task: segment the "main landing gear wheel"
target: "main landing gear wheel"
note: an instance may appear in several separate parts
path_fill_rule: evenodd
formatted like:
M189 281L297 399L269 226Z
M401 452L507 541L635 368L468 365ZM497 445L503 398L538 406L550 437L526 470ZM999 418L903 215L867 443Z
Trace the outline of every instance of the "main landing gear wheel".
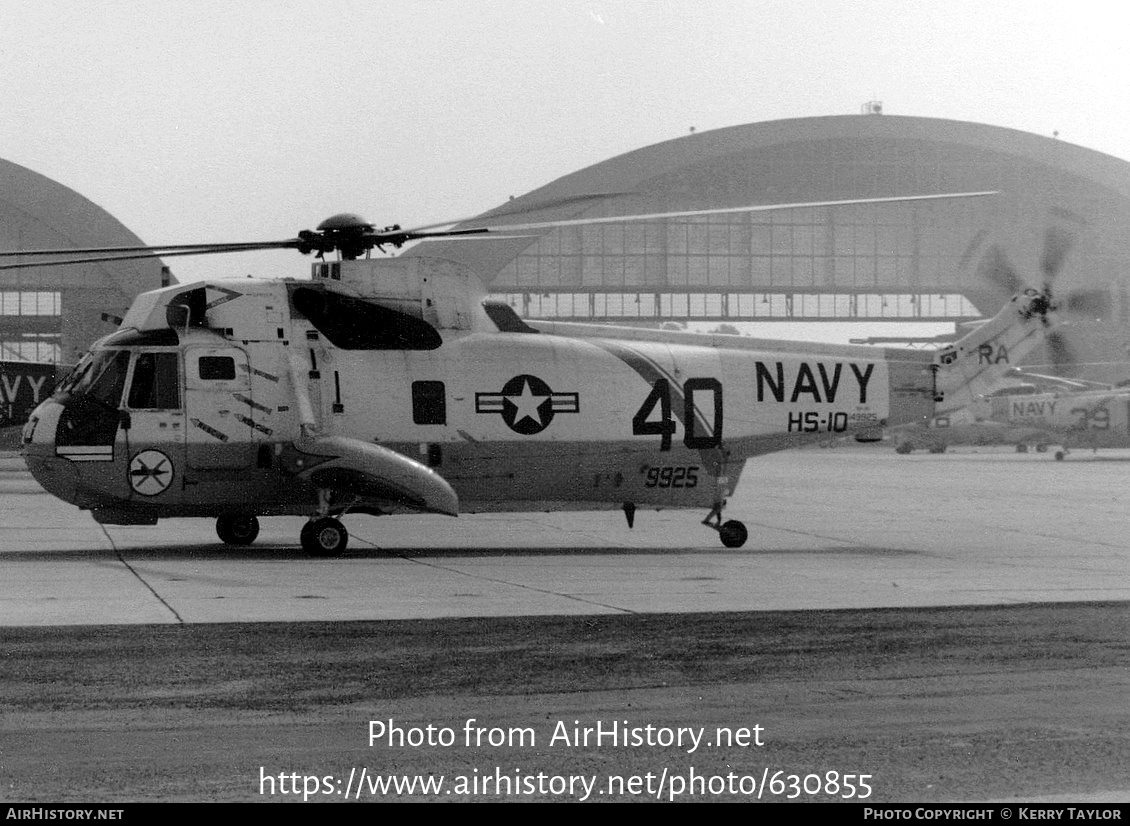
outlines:
M348 533L340 521L331 517L322 517L311 520L303 526L300 536L302 547L310 556L325 558L338 556L345 551L348 540Z
M747 528L742 522L735 520L722 521L722 510L725 505L725 500L715 503L708 515L701 523L706 526L717 531L724 547L735 548L743 546L747 540L748 536Z
M748 531L746 527L742 522L735 520L729 520L721 525L718 530L723 545L728 548L735 548L743 546L747 540L748 536Z
M259 534L260 527L258 519L254 515L224 514L217 518L216 527L217 534L221 540L227 544L245 546L252 544Z

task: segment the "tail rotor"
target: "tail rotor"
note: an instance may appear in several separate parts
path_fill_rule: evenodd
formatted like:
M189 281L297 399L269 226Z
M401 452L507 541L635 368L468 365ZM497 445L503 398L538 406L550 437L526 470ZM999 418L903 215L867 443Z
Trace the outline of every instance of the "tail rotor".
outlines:
M995 292L1009 297L1024 294L1030 297L1023 311L1030 317L1041 316L1045 327L1050 327L1048 314L1057 311L1074 318L1093 320L1110 317L1111 297L1108 289L1096 288L1062 289L1061 279L1068 259L1077 242L1078 228L1066 224L1067 219L1077 226L1082 223L1077 217L1068 213L1056 212L1057 217L1064 220L1049 225L1045 231L1039 258L1039 268L1042 284L1038 290L1022 277L999 244L991 244L977 265L977 275L982 283L992 286ZM1064 330L1057 327L1046 331L1045 340L1047 355L1059 374L1070 375L1078 371L1079 365ZM984 234L979 233L977 239L983 238Z

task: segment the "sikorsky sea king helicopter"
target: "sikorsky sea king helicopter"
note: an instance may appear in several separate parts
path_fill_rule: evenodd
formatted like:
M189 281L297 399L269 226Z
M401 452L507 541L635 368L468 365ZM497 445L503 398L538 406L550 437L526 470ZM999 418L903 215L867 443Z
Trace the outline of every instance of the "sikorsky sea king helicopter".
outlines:
M28 468L45 489L108 524L150 525L165 517L212 517L223 542L243 546L255 541L262 515L307 515L300 542L311 556L337 556L346 546L345 514L623 509L630 528L638 508L699 508L727 548L746 543L747 527L722 513L748 458L810 441L930 417L936 401L957 406L990 389L1012 358L1058 335L1056 305L1049 289L1021 291L991 320L939 352L814 344L567 323L526 323L507 304L492 302L475 274L455 262L427 257L369 258L369 251L426 239L518 232L565 225L980 195L967 193L733 208L451 229L376 227L354 215L340 214L291 239L275 242L10 252L37 259L7 267L280 248L318 254L311 279L206 281L172 286L139 295L115 332L100 340L29 419L21 438Z
M901 453L910 453L915 446L914 437L927 444L932 452L941 453L951 444L974 444L980 439L989 443L1014 443L1019 452L1026 452L1031 444L1039 452L1047 452L1048 445L1055 445L1054 458L1062 461L1074 447L1089 448L1096 453L1101 448L1130 448L1130 386L1079 389L1080 382L1073 388L1063 386L1043 390L1032 384L1011 387L980 397L957 413L943 418L943 425L933 422L931 429L910 434L895 449Z
M975 444L1016 443L1018 451L1026 451L1030 443L1043 453L1049 444L1062 445L1055 453L1056 460L1065 458L1069 446L1106 447L1130 447L1130 387L1037 373L1030 370L1009 369L1001 374L998 386L962 405L939 405L932 420L898 429L896 451L907 455L919 445L940 454L951 444ZM1059 277L1065 259L1073 243L1072 232L1054 225L1046 231L1040 264L1046 290ZM991 247L978 269L983 279L1008 294L1024 288L1024 282L998 246ZM1104 290L1082 288L1064 292L1056 303L1066 312L1095 319L1109 313L1110 297ZM1074 373L1085 365L1078 363L1061 336L1048 338L1048 351L1056 371ZM1109 362L1090 366L1113 367Z

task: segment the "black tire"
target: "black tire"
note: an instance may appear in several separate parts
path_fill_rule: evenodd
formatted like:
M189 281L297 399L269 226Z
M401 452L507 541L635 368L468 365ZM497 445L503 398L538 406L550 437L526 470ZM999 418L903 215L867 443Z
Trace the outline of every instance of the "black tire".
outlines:
M908 442L904 442L897 445L895 449L896 453L901 455L910 454L913 450L913 446Z
M1060 461L1064 460L1066 454L1064 450L1060 450L1055 452L1055 460Z
M260 526L257 517L253 515L237 514L223 514L217 518L216 527L217 534L222 541L230 545L247 546L253 543L259 534Z
M326 558L340 556L344 551L348 542L348 533L340 521L331 517L322 517L307 522L302 529L300 536L302 547L308 555L320 558Z
M728 548L735 548L743 546L747 540L748 536L748 531L746 527L742 522L735 520L731 520L722 524L719 529L719 535L723 545Z

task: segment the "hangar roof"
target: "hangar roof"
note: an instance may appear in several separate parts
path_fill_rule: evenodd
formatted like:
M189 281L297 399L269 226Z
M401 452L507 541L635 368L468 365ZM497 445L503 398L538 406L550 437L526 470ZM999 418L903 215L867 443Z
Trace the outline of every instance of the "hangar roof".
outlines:
M1105 191L1105 202L1116 202L1119 222L1130 203L1130 165L1124 160L1060 140L1013 129L955 120L885 115L844 115L769 121L695 133L631 151L577 171L484 213L480 219L526 210L517 220L550 220L651 211L661 202L666 210L738 205L718 202L727 194L723 173L767 155L767 150L788 146L809 146L809 152L847 151L846 162L863 170L893 143L938 148L951 154L922 157L921 163L939 167L938 183L951 186L954 177L976 177L975 164L951 174L953 157L967 149L981 162L996 156L1014 160L1012 176L1016 168L1054 172L1046 177L1083 181L1096 192ZM783 184L781 176L756 194L760 203L921 194L921 176L892 192L889 174L853 178L850 193L843 184L825 178L799 175ZM457 260L477 270L488 285L532 240L528 238L477 243L442 241L419 244L405 255L432 255ZM980 187L977 180L968 180L971 190L999 186L993 171ZM702 180L719 182L710 193L702 191ZM734 197L749 198L748 192L733 188ZM605 195L594 200L576 200L579 196ZM544 202L557 205L539 209ZM718 170L711 177L704 169ZM857 148L834 150L834 146Z
M103 209L76 192L44 176L12 162L0 160L0 248L19 249L141 245L145 243ZM108 292L114 306L127 306L139 292L159 287L162 263L158 258L125 261L0 271L0 288L13 288L21 290L59 290L78 289Z

